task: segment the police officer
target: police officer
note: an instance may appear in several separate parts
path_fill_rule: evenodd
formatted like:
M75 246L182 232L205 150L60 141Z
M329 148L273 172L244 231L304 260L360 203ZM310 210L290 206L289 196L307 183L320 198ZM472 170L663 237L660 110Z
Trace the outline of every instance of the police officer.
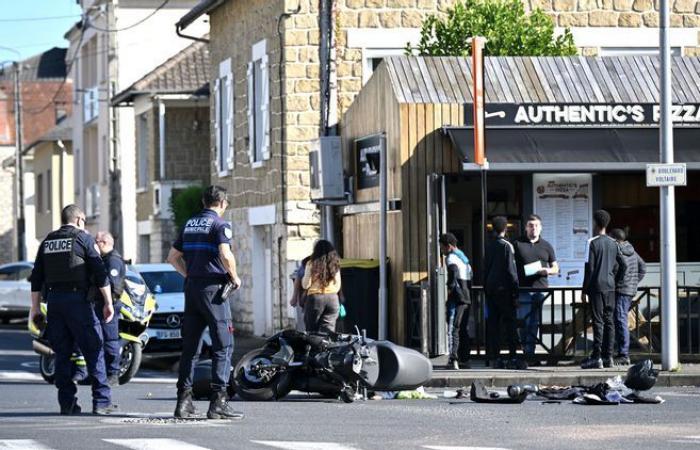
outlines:
M71 357L76 343L86 360L88 373L92 378L93 414L107 415L115 410L111 402L111 393L105 372L102 332L93 308L87 297L87 292L92 278L104 298L103 314L107 323L113 319L114 312L107 274L92 237L84 231L85 215L77 205L68 205L61 212L62 227L50 233L40 245L31 277L31 304L30 317L33 321L39 314L39 304L42 286L46 285L48 306L48 336L56 355L55 368L55 384L58 390L58 398L61 415L79 414L81 410L76 398L77 388L71 377L72 368Z
M226 190L218 186L211 186L205 189L202 198L204 209L198 214L189 219L170 250L167 261L186 278L185 291L185 308L182 332L183 344L179 369L177 404L174 416L180 418L188 418L195 415L195 409L192 402L193 360L197 353L200 340L205 327L209 327L212 340L212 397L207 414L208 419L242 419L244 414L232 410L227 401L227 385L230 373L233 344L233 330L230 305L227 298L222 298L222 290L229 280L239 287L241 283L236 270L236 261L231 249L232 230L230 225L221 218L228 205Z
M98 232L95 239L108 275L112 294L114 309L117 316L114 320L107 322L101 312L104 305L104 300L100 294L94 308L100 321L104 338L104 349L106 369L110 386L119 385L120 359L120 347L118 317L121 306L120 299L125 287L126 268L122 257L114 248L114 237L108 232Z

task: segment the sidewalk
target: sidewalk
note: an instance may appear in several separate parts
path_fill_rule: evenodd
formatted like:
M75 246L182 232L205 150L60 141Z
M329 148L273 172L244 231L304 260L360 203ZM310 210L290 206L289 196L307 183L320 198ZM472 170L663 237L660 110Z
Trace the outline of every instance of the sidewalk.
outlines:
M427 386L432 387L449 387L454 388L469 387L474 380L481 380L486 386L497 387L506 387L513 384L526 383L545 385L571 386L576 385L591 385L603 382L609 378L619 375L624 379L628 366L616 368L604 369L583 370L576 365L566 365L533 367L526 370L495 370L485 366L483 361L472 361L472 369L462 370L445 370L446 357L432 359L433 367L433 377ZM688 386L695 386L700 387L700 364L683 364L679 372L660 371L656 386L663 387ZM654 366L660 369L660 364Z

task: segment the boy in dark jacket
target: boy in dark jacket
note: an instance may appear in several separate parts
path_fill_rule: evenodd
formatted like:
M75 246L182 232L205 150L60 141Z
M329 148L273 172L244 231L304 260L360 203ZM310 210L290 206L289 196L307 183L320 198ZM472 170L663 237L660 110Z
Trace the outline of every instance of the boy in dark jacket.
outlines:
M469 356L470 352L469 337L467 326L469 318L471 301L468 284L470 277L471 269L468 258L457 246L457 239L453 234L447 233L440 236L439 241L441 252L445 257L445 263L447 270L447 285L448 293L447 306L448 338L449 355L448 367L455 370L460 369L460 362L463 368L469 368Z
M593 351L591 356L582 362L581 368L586 369L609 367L614 366L612 355L613 351L614 326L613 315L615 304L616 277L620 270L624 271L626 266L615 240L606 234L606 229L611 219L609 213L603 209L594 212L593 217L595 237L588 241L588 249L584 275L582 301L586 302L587 297L591 307L594 334Z
M513 245L505 239L507 224L506 218L500 216L493 219L493 226L496 237L487 244L484 263L484 284L488 313L487 331L488 355L491 368L511 367L524 369L528 367L524 361L520 362L516 360L517 337L516 322L518 295L518 280ZM500 360L501 337L501 322L505 328L507 339L510 359L507 365Z
M636 252L633 246L626 239L626 233L621 229L616 228L611 230L610 234L617 242L626 266L626 270L618 272L616 283L616 293L614 318L615 326L615 337L617 354L614 361L616 365L630 365L629 352L629 341L628 314L632 300L636 294L638 286L644 277L646 270L646 265L644 261Z

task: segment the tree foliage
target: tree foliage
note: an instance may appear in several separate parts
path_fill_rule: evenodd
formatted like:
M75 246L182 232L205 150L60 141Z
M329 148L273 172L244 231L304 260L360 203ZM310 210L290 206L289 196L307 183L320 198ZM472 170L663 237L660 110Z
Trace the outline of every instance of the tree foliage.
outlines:
M202 210L202 198L203 188L200 186L191 186L177 192L171 197L170 208L173 214L175 223L178 230L182 229L187 220L198 212Z
M485 55L496 56L570 56L578 54L572 35L568 27L560 36L555 36L553 20L540 9L536 9L527 15L521 0L465 0L448 9L446 17L429 16L422 25L420 43L414 49L408 44L407 51L411 54L417 53L424 56L467 56L471 54L471 47L467 40L474 36L484 36L487 40L485 48Z

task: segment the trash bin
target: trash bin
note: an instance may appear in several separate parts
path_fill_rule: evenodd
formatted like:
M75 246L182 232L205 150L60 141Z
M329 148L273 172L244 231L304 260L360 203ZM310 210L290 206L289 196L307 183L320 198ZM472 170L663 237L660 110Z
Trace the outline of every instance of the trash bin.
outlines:
M379 265L378 260L341 259L341 280L346 312L346 317L338 320L336 328L341 333L354 333L356 325L360 330L365 329L369 338L378 339L378 329ZM388 263L386 272L389 273Z

